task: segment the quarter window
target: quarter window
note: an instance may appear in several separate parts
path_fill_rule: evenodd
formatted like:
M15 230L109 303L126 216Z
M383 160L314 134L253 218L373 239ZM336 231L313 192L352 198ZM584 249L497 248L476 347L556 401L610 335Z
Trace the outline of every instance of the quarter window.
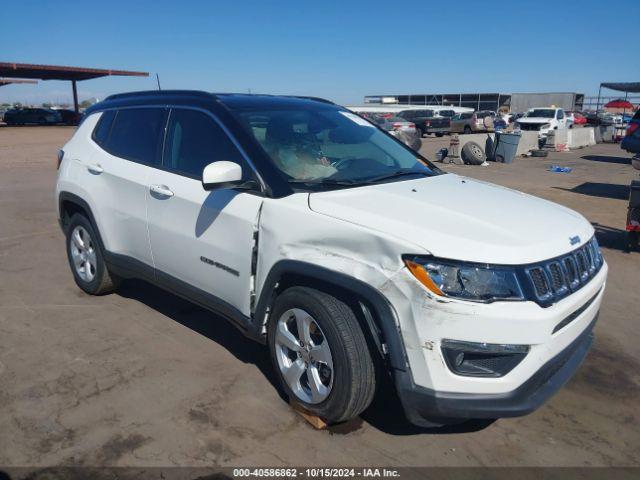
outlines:
M209 164L218 161L230 161L242 165L244 175L249 174L249 169L244 167L240 153L220 126L209 116L199 111L184 109L175 109L171 111L164 153L164 167L197 179L201 179L204 168Z
M162 108L134 108L119 110L116 116L105 148L112 154L129 160L149 165L159 165L162 134L166 116L166 110Z
M94 129L92 137L95 142L102 147L106 145L116 112L113 110L103 112L98 121Z

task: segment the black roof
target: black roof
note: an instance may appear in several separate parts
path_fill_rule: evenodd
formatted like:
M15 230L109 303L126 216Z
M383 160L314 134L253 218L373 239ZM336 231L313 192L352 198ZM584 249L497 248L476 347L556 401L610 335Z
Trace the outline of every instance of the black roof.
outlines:
M194 90L150 90L117 94L109 96L100 104L102 108L106 108L108 104L115 104L119 106L132 105L138 105L151 102L173 102L177 101L182 104L194 101L198 103L212 101L220 103L232 110L237 110L259 108L268 108L288 106L295 107L303 107L307 105L313 105L317 107L319 103L333 106L334 104L328 100L317 97L235 93L212 93Z

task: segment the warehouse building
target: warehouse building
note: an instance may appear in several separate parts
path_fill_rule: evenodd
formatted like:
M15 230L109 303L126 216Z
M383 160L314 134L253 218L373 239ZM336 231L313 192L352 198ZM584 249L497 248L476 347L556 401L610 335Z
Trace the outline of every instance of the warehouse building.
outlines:
M377 95L365 96L364 103L381 104L441 105L447 105L473 108L478 111L485 110L497 111L501 108L514 112L524 112L530 108L554 105L569 111L582 110L584 101L584 94L569 92L551 92L549 93L464 93L442 94L413 94L391 95Z

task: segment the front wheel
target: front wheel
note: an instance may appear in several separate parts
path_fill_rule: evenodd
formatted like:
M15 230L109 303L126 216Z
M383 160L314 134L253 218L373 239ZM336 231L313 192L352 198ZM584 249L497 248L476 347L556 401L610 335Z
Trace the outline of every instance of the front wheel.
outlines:
M289 398L329 423L341 422L356 417L368 407L375 393L375 373L373 361L363 332L352 310L345 303L330 295L315 289L304 287L291 287L278 296L268 326L268 342L273 365L283 387Z

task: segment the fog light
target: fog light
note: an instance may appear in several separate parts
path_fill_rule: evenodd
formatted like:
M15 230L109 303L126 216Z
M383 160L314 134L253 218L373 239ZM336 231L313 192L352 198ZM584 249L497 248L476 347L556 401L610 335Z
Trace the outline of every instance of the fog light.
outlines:
M443 356L450 370L457 375L483 377L501 377L507 374L521 362L529 351L529 345L491 344L449 340L442 340L441 347Z
M464 354L465 353L462 352L458 353L455 359L455 365L456 367L460 367L462 364L464 360Z

